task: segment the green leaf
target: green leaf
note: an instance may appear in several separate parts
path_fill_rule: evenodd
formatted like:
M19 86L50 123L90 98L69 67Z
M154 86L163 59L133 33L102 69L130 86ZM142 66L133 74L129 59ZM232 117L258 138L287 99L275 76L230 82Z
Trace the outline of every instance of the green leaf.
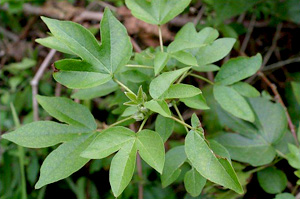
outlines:
M153 168L161 174L164 166L165 158L165 153L164 144L161 138L157 132L149 130L142 130L137 134L137 138L136 142L137 148L142 159Z
M229 153L225 147L216 141L214 140L210 140L209 142L209 146L213 151L215 154L223 158L225 158L230 162L231 162L231 158Z
M203 28L200 32L197 32L194 24L192 23L187 23L187 24L183 26L177 34L174 40L168 47L167 51L170 53L178 52L179 51L192 49L199 48L211 43L212 42L217 38L218 38L219 34L217 30L212 28L208 27Z
M184 179L184 185L186 190L191 196L196 197L201 194L202 190L206 183L206 179L201 176L196 170L196 169L193 168L185 174Z
M292 144L288 143L288 146L290 153L286 155L286 157L288 161L288 162L293 168L300 169L300 149L296 146Z
M240 194L243 194L243 189L240 184L237 177L235 172L227 159L218 159L209 147L206 142L199 134L194 131L190 131L186 137L185 142L185 150L187 157L191 163L194 168L205 178L213 182L221 185L227 188L231 189Z
M93 87L98 86L107 82L112 79L111 75L110 74L106 74L93 72L89 72L69 71L63 71L59 72L55 72L53 75L54 79L61 84L69 88L74 89L84 89Z
M121 194L130 182L134 173L135 169L136 159L137 150L136 146L135 141L131 141L124 145L121 149L114 157L112 160L110 169L109 174L109 180L114 196L117 197Z
M220 38L222 39L218 39L211 44L212 45L207 45L199 48L198 52L196 54L196 58L199 66L202 66L213 63L220 60L226 56L231 50L236 40L237 39L229 38Z
M188 6L191 1L192 0L154 0L150 1L146 0L126 0L125 2L127 7L131 10L133 16L134 16L139 19L151 24L161 25L166 23L178 15Z
M88 108L69 99L62 97L49 97L37 95L36 97L40 105L52 116L58 120L62 122L69 123L67 124L78 126L83 126L88 128L92 130L96 130L97 126L93 116L88 109Z
M42 18L47 25L54 37L58 39L61 43L65 44L69 49L77 55L83 60L91 65L89 72L91 71L99 73L109 74L113 74L120 70L129 60L131 56L132 50L132 46L126 30L124 26L114 17L110 10L106 8L103 15L100 26L101 32L101 47L95 38L92 33L80 25L72 22L64 21L60 21L43 17Z
M158 115L155 122L155 130L161 137L164 143L165 142L166 142L172 133L174 128L175 121L169 118L164 117L160 115Z
M83 100L93 99L93 98L105 96L117 90L118 89L118 85L113 81L111 80L106 83L93 88L85 89L83 89L79 90L70 96L73 98Z
M287 123L283 109L279 103L275 104L261 97L259 98L250 98L249 101L256 116L255 127L249 123L233 117L228 117L225 115L220 115L221 118L227 118L228 121L224 120L226 127L240 134L228 133L224 133L215 138L220 143L228 150L232 159L243 162L249 163L253 166L258 166L265 165L272 162L276 154L276 150L280 150L278 144L287 138L284 136L288 130L287 129Z
M81 154L82 157L93 159L101 159L106 157L117 151L126 144L130 142L130 143L136 139L136 135L133 131L129 129L124 127L119 126L117 127L112 127L105 130L99 133L93 141Z
M200 66L193 66L192 69L199 72L211 72L220 70L220 67L216 65L212 64L206 64L208 65Z
M4 134L2 138L9 140L17 144L25 147L34 148L39 148L52 146L62 142L68 141L79 136L84 133L90 133L91 131L90 129L83 127L74 126L70 125L55 123L57 122L45 121L40 121L36 122L33 122L25 125L19 128L12 132Z
M262 58L260 54L258 53L257 55L250 57L243 57L233 58L231 59L222 66L220 70L217 74L215 78L215 82L222 85L229 85L244 79L251 76L257 72L261 66L262 62Z
M254 122L255 118L255 117L252 110L246 100L236 91L232 88L227 86L215 85L213 88L214 98L215 96L216 101L220 104L223 109L235 116L242 119L252 122Z
M191 53L183 51L179 51L175 52L170 54L170 55L177 60L182 63L186 65L195 66L197 66L198 65L197 60Z
M198 117L195 113L193 113L191 119L191 121L192 127L197 128L198 128L202 127L201 123Z
M169 59L169 57L168 53L162 52L160 52L160 51L156 53L154 61L154 68L155 76L159 74L163 69L166 65Z
M177 70L163 73L151 81L149 88L150 95L155 99L156 99L162 96L176 80L178 78L185 72L189 70L190 68L188 67L187 67Z
M269 167L257 173L258 182L263 189L266 192L270 194L275 194L280 193L286 188L287 184L287 178L284 172L275 168L276 167Z
M279 195L278 193L274 199L295 199L295 196L291 195L293 194L287 193L280 193Z
M196 109L205 110L210 109L206 102L206 101L202 94L200 94L193 97L185 98L180 98L180 102L181 101L187 106L191 108Z
M52 36L48 36L50 37L36 39L35 41L40 44L46 47L54 49L60 52L62 52L68 54L74 55L75 53L71 51L71 49L65 45L59 40L56 37Z
M171 85L167 91L162 95L162 98L166 99L181 98L188 98L193 97L202 93L200 89L194 86L186 84L173 84L175 85Z
M234 89L240 94L246 97L259 97L260 95L259 91L256 90L256 88L247 83L243 82L237 82L232 85L233 90Z
M73 173L77 171L87 163L90 160L79 156L82 151L88 146L94 137L95 136L87 135L81 136L72 140L61 145L47 156L43 163L41 167L39 180L35 186L36 190L46 185L60 180L68 177Z
M300 89L300 83L298 82L291 82L292 89L296 99L299 105L300 105L300 91L299 93Z
M169 108L167 103L163 100L153 100L149 101L144 104L147 109L149 109L154 112L158 113L163 116L166 117L171 117L171 112Z
M180 168L182 164L186 161L187 158L185 153L184 146L179 146L171 149L166 153L165 162L163 172L161 176L162 184L163 188L168 186L169 185L177 179L181 172Z

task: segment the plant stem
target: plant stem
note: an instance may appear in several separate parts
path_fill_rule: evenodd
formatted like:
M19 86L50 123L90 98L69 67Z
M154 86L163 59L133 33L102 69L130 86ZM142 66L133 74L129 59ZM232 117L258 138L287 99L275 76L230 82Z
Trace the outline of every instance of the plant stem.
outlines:
M23 147L18 145L19 164L20 168L21 176L21 185L22 195L22 199L27 199L26 182L25 174L24 161L24 149ZM16 128L19 128L20 126L20 122L15 109L14 105L11 102L10 105L13 116L14 121Z
M140 132L143 128L146 123L146 122L148 118L149 117L145 117L139 128L138 132Z
M186 127L191 128L189 129L193 129L193 127L187 124L179 119L178 119L175 117L171 116L170 118L181 124Z
M162 36L161 27L162 26L158 25L159 36L159 40L160 44L161 52L164 52L163 45L163 41Z
M109 126L108 128L115 126L117 126L117 125L129 120L133 118L133 116L132 116L125 118L114 123L110 125Z
M135 95L136 94L132 91L126 86L122 83L116 79L114 77L114 81L117 83L123 88L127 91Z
M212 85L214 85L214 83L208 79L199 75L198 75L191 73L188 75L195 77L204 81Z
M184 124L185 122L176 104L177 103L173 103L174 108L176 111L180 119ZM188 134L189 131L187 127L188 126L184 126L185 129Z
M154 69L154 67L153 66L139 65L127 64L126 67L137 68L141 68Z
M188 75L188 71L186 71L186 73L185 71L177 82L176 84L178 84L182 82L184 78Z

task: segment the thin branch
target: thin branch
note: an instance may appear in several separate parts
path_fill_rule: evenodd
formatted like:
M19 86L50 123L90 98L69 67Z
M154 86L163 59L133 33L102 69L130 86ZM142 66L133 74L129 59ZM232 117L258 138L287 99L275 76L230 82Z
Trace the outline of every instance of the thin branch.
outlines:
M276 62L278 63L271 64L267 66L266 66L261 70L263 71L274 70L276 69L292 63L299 62L300 62L300 57L295 57L297 58L292 58L282 61Z
M131 93L135 95L135 93L128 88L128 87L123 84L123 83L116 79L114 79L115 82L119 84L122 88Z
M206 78L196 74L191 73L188 75L195 77L204 81L212 85L214 85L214 83Z
M170 118L183 125L184 126L189 127L187 128L193 129L193 127L189 125L177 118L172 116L171 118L170 116Z
M175 102L173 105L176 112L182 122L185 123L185 122ZM185 129L187 133L189 132L188 128L186 127L188 126L184 126Z
M199 11L197 15L194 19L193 23L195 24L193 25L197 25L201 19L205 11L205 5L202 5L200 10Z
M163 42L162 35L161 26L158 26L159 35L159 39L161 51L162 53L164 51L163 46Z
M246 49L250 39L251 35L253 31L256 20L256 16L254 13L251 18L250 25L249 23L248 31L243 41L240 51L242 53L244 53Z
M47 67L50 63L51 60L54 56L56 52L56 50L52 49L48 54L42 63L40 67L34 77L30 83L32 87L32 97L33 107L34 117L34 121L38 121L39 120L38 109L38 104L36 98L37 93L38 95L38 84L43 75L44 72Z
M283 101L279 93L275 84L271 83L269 79L260 71L259 70L258 74L262 79L271 89L275 96L275 100L276 98L280 104L281 104L284 109L287 118L288 124L288 125L293 136L297 145L298 146L299 146L299 142L298 141L296 132L295 127L292 122L291 118Z
M134 50L139 53L142 51L142 50L135 40L131 37L129 38L131 38L131 42Z

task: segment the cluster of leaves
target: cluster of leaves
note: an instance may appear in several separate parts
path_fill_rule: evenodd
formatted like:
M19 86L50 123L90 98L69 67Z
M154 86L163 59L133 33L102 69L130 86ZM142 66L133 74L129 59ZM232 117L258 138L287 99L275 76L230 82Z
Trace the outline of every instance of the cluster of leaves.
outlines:
M291 139L284 110L280 104L274 103L264 97L252 85L241 81L257 73L263 61L260 54L250 57L232 58L220 67L215 64L229 53L237 40L233 38L219 38L218 30L207 27L198 32L192 23L188 23L178 32L173 42L168 46L163 46L159 49L147 49L140 53L133 54L130 39L125 28L106 7L100 26L101 34L101 45L91 32L80 25L73 22L42 18L51 32L50 37L35 40L45 46L73 56L76 58L59 60L54 65L57 70L52 74L56 81L71 89L79 89L70 97L83 100L106 96L111 107L118 106L111 112L119 116L119 120L103 129L98 129L95 119L86 107L67 98L36 96L40 105L59 122L43 121L29 123L2 137L24 147L33 148L42 148L62 144L47 156L40 169L40 178L34 187L39 188L67 177L81 168L90 160L107 158L115 153L110 164L109 180L114 197L119 197L131 181L135 171L137 153L151 167L161 174L162 187L167 187L178 179L182 172L183 165L188 165L188 171L184 173L184 183L186 191L193 197L200 195L202 191L208 194L212 192L221 192L220 198L229 195L233 198L243 193L248 179L254 172L242 172L245 167L231 160L249 164L254 167L262 166L257 174L260 185L267 193L278 194L276 198L293 197L286 193L280 194L286 187L287 179L284 173L276 168L267 166L279 158L286 158L292 167L300 169L300 152L298 146L290 144L287 148L287 142L294 143ZM162 1L126 0L126 4L134 16L148 23L157 25L158 29L183 11L189 5L190 0ZM205 110L204 119L213 116L220 124L218 132L211 135L205 135L198 117L194 114L191 119L191 125L185 123L177 106L182 103L188 108ZM164 144L174 131L176 121L188 131L183 145L172 147L166 154ZM211 84L203 93L200 89L190 84L182 83L187 76L199 78ZM213 83L194 72L214 72L218 72ZM157 113L155 128L149 125L149 129L143 129L148 119ZM136 133L126 126L136 121L142 121L139 129ZM220 190L215 184L231 189L227 191ZM172 110L176 111L178 117L174 116ZM296 83L292 86L296 88L300 86ZM205 186L215 188L205 190ZM295 174L299 177L299 170ZM220 8L216 7L217 14Z

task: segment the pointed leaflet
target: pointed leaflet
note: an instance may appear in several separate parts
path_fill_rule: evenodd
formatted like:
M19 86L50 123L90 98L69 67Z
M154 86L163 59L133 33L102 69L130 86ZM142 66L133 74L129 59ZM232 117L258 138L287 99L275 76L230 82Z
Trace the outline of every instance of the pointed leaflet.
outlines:
M161 137L164 143L165 142L166 142L168 138L169 138L173 131L175 123L175 121L169 118L164 117L160 115L158 115L155 122L155 130Z
M57 38L53 36L48 36L50 37L37 39L35 41L40 44L46 47L54 49L60 52L66 53L69 54L73 55L76 54L69 49L71 48L69 48L61 42Z
M220 38L222 39L218 39L211 44L212 45L207 45L199 48L198 52L195 54L199 66L201 66L213 63L220 60L226 56L231 50L236 40L232 38Z
M260 54L258 52L258 54L249 58L250 57L240 57L231 59L222 66L220 70L217 74L215 79L216 83L223 85L229 85L234 83L251 76L252 75L256 73L259 69L262 63L262 58Z
M149 88L150 95L155 99L156 99L163 95L169 88L176 80L178 78L185 72L189 70L191 68L187 67L185 68L184 68L177 70L163 73L151 81Z
M124 145L127 143L134 141L136 137L135 133L131 130L127 128L118 126L119 127L112 127L105 130L99 133L93 141L81 154L82 157L93 159L101 159L106 157L117 151Z
M204 28L199 32L197 32L194 24L192 23L186 23L188 24L184 25L176 35L174 40L168 47L167 52L171 53L183 50L193 49L194 48L198 48L208 44L212 42L217 38L218 38L219 34L217 30L209 27Z
M90 160L79 156L82 151L88 146L94 137L91 133L88 135L83 135L61 145L47 156L43 163L41 167L40 176L39 180L35 186L36 190L46 185L60 180L66 178L72 174L77 171L87 163Z
M62 97L49 97L41 96L37 95L36 97L40 105L52 116L62 122L77 126L83 126L88 128L91 130L96 130L96 123L93 116L92 115L88 109L88 108L69 99Z
M164 144L161 138L157 132L149 130L142 130L137 134L137 138L136 142L137 148L142 159L147 163L153 168L160 173L162 173L163 168L165 160L165 153Z
M172 57L179 61L180 62L186 65L194 66L198 66L197 61L197 60L191 53L187 52L186 52L182 50L183 51L178 51L170 54L171 56Z
M221 106L223 109L237 117L251 122L254 122L255 118L254 114L252 110L246 100L236 91L232 88L227 86L215 85L214 84L213 90L214 96L216 100Z
M194 86L186 84L173 84L175 85L171 85L167 91L163 94L161 98L167 99L178 98L186 98L193 97L197 95L202 93L200 89Z
M122 147L120 151L116 154L112 160L111 165L111 167L109 173L109 179L112 190L113 193L115 197L118 197L124 190L130 182L134 173L136 161L137 148L136 147L135 141L130 141Z
M125 2L127 7L131 10L132 14L137 18L151 24L161 25L166 23L182 12L189 4L192 0L154 0L150 1L146 0L126 0Z
M238 193L243 194L243 189L240 184L238 180L235 172L230 164L227 159L217 158L210 148L208 146L206 142L198 133L194 131L190 131L186 137L185 142L185 150L187 157L191 163L194 168L204 177L213 182L221 185L225 187L233 190Z
M158 113L163 116L166 117L171 117L171 112L169 108L167 103L163 100L153 100L149 101L144 104L147 109L149 109L154 112Z
M196 170L196 169L193 168L185 174L184 179L184 185L186 190L191 196L196 197L201 194L202 190L206 183L206 179L201 176Z
M166 157L164 167L163 172L161 176L162 186L165 187L169 185L177 179L181 172L180 168L187 158L185 153L184 146L179 146L171 149L166 153Z
M169 57L168 53L162 52L161 53L160 51L155 54L154 65L154 69L155 75L158 75L163 69L167 63L169 59Z
M270 194L277 194L283 192L287 185L287 178L284 172L274 167L270 167L268 168L267 168L258 172L257 175L258 181L260 185L263 189L266 192Z
M206 102L206 100L202 94L197 95L192 97L186 98L180 98L180 102L181 101L187 106L191 108L196 109L205 110L210 109Z
M15 143L22 146L32 148L39 148L52 146L59 143L67 141L79 136L83 133L89 133L92 131L89 129L84 127L80 127L71 125L61 124L55 122L47 121L40 121L36 122L30 123L19 128L12 132L3 135L2 137Z

